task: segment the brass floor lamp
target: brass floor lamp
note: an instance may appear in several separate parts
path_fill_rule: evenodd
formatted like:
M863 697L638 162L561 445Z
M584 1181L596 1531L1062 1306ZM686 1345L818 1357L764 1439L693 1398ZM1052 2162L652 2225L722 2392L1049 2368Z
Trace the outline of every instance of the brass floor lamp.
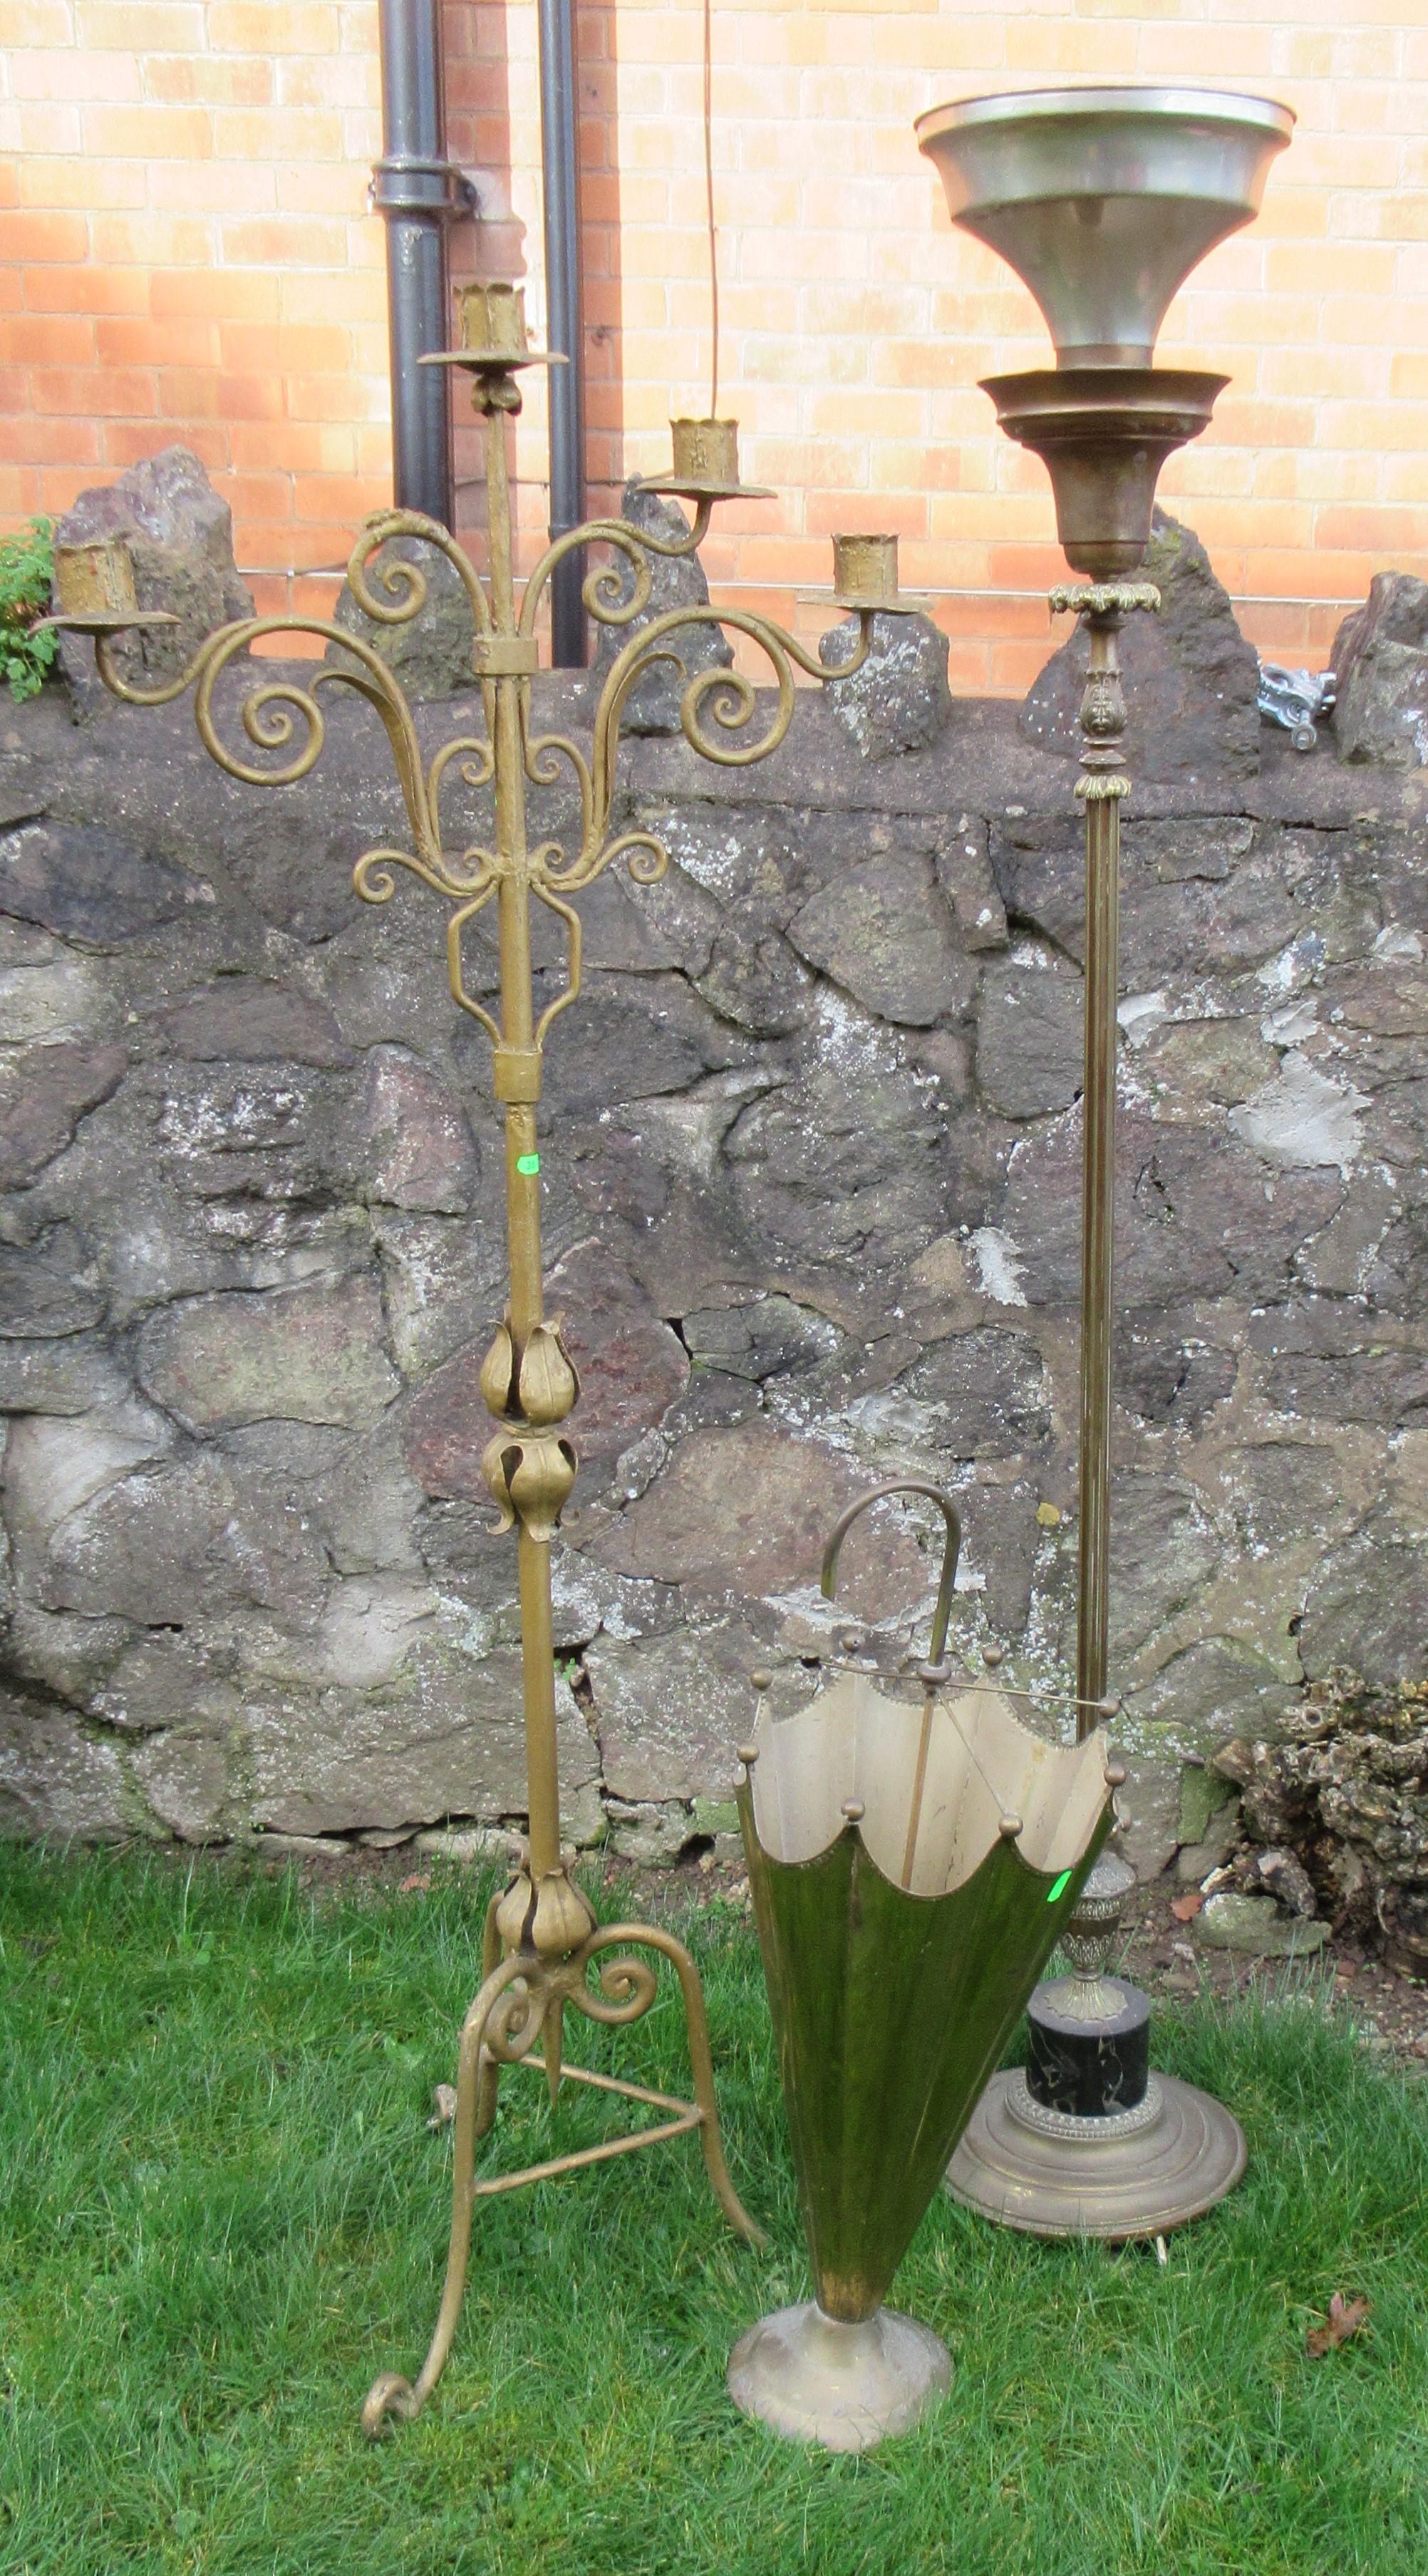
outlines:
M1062 550L1088 584L1052 590L1052 611L1074 613L1088 630L1088 670L1081 714L1086 856L1085 1023L1077 1692L1079 1730L1116 1711L1108 1692L1120 803L1130 789L1120 742L1126 719L1116 640L1125 619L1160 607L1156 589L1134 579L1149 540L1156 481L1166 457L1206 428L1224 376L1153 366L1154 346L1169 302L1207 250L1258 213L1272 157L1290 141L1293 114L1273 102L1210 91L1124 85L984 97L933 110L918 122L918 140L941 174L953 220L998 251L1032 289L1053 337L1056 367L986 380L1003 431L1041 457L1052 480ZM1036 1991L1028 2008L1029 2067L989 2083L948 2170L953 2195L998 2220L1038 2235L1154 2236L1201 2213L1238 2181L1247 2154L1242 2131L1223 2107L1178 2080L1149 2072L1149 2000L1104 1970L1134 1871L1113 1851L1096 1863L1063 1940L1073 1973Z

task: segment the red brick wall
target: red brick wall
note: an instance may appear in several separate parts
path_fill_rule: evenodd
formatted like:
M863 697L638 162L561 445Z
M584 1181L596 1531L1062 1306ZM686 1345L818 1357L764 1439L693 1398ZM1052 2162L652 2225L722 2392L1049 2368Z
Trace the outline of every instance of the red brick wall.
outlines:
M1043 360L1047 347L1029 297L991 254L951 232L910 120L939 97L1054 77L1203 78L1284 96L1302 120L1256 227L1213 254L1167 319L1162 356L1232 373L1209 436L1167 467L1162 490L1198 526L1261 648L1322 661L1341 609L1387 563L1428 573L1428 42L1421 1L1332 0L944 0L944 5L715 0L715 139L724 323L721 406L742 418L746 474L780 486L781 499L735 512L707 555L715 580L813 626L796 592L826 579L832 527L897 527L908 580L937 593L959 685L1020 688L1048 649L1043 589L1062 569L1041 468L997 438L977 376ZM176 437L193 445L230 501L261 606L323 606L351 528L389 489L383 240L365 190L380 139L375 6L343 0L0 0L0 441L0 515L62 509L77 490ZM706 408L708 357L698 0L603 0L580 10L592 496L661 460L669 411ZM457 156L495 174L511 207L493 242L518 248L542 310L534 0L446 0L451 141ZM542 386L533 387L518 449L526 546L544 520ZM458 271L479 256L469 227L454 241ZM473 441L462 434L457 470L475 472Z

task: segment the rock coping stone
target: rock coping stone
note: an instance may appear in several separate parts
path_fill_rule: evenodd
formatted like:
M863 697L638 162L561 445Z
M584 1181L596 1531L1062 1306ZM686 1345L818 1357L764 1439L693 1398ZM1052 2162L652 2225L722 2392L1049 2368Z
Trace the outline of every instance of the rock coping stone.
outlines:
M399 624L388 624L368 616L345 579L333 613L333 622L365 643L387 665L412 703L446 701L472 689L474 668L475 616L461 576L447 553L425 540L404 535L387 539L368 559L363 574L370 595L393 606L403 606L410 591L398 567L413 566L426 584L426 596L416 615ZM355 658L330 641L325 659L339 667L359 668Z
M622 730L629 735L678 735L681 731L681 703L689 683L705 672L733 667L733 650L720 629L706 621L677 630L664 640L663 658L651 664L626 701ZM592 656L581 702L585 722L590 723L611 667L621 652L657 618L677 608L709 606L709 586L696 554L672 559L655 555L641 559L649 566L650 587L646 605L624 623L614 626L592 621ZM621 518L632 528L677 543L687 535L690 523L676 503L642 489L638 479L629 480L622 495ZM637 580L636 565L616 548L602 578L607 595L624 607L634 598Z
M1217 777L1251 779L1260 768L1259 658L1241 633L1228 595L1214 573L1205 549L1193 531L1157 507L1149 546L1137 577L1154 583L1162 593L1159 613L1129 615L1118 637L1128 721L1122 744L1131 779L1190 784ZM1081 757L1080 711L1090 648L1079 620L1073 633L1042 670L1022 705L1021 725L1028 739L1068 758Z
M1376 763L1401 771L1428 768L1428 583L1398 571L1373 576L1367 602L1340 624L1333 646L1336 697L1332 720L1340 760L1350 764Z
M953 713L948 677L949 639L923 612L874 615L869 655L854 675L830 683L827 694L837 723L865 760L882 760L927 749L944 729ZM827 634L822 649L825 661L835 667L853 657L861 623L853 617Z
M124 471L112 484L85 489L55 526L56 546L78 546L116 535L127 542L140 609L168 611L179 619L176 628L118 639L113 654L121 675L134 686L153 687L178 676L205 638L223 624L253 616L254 600L235 567L231 508L214 490L198 456L178 443ZM79 711L87 713L108 700L93 670L91 648L85 639L61 636L61 663Z

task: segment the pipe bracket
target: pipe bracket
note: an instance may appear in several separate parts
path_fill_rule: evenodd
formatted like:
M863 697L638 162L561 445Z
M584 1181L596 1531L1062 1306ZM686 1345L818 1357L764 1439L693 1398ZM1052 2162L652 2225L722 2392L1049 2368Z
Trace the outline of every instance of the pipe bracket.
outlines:
M443 157L398 152L384 155L374 164L368 197L373 210L386 215L430 215L447 219L460 219L479 213L479 196L474 182L458 164Z

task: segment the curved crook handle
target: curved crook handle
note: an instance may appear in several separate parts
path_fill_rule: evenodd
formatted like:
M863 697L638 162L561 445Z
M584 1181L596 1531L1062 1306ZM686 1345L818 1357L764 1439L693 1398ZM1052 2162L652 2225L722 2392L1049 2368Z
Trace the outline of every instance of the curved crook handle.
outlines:
M821 1592L826 1599L834 1599L837 1562L843 1540L855 1519L878 1500L897 1494L917 1494L935 1502L943 1514L947 1532L930 1643L929 1662L937 1666L943 1662L962 1534L959 1514L947 1493L929 1481L895 1480L867 1492L845 1509L832 1530L825 1549L821 1573Z

